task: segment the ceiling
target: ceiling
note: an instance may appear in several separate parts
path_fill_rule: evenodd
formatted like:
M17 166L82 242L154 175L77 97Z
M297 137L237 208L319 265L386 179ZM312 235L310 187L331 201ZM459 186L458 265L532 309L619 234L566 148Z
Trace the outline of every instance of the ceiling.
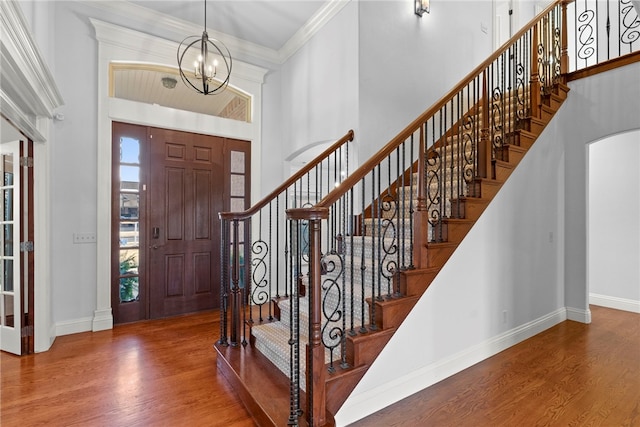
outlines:
M206 0L207 18L206 27L210 38L220 38L236 58L238 54L253 54L274 63L281 63L294 52L342 7L347 4L349 0ZM230 88L214 96L202 96L187 88L175 72L167 69L151 69L142 66L135 68L113 70L113 97L238 120L251 121L249 98ZM170 0L158 1L152 0L122 1L98 2L92 4L105 10L119 12L122 16L137 17L141 23L140 30L153 33L163 29L165 37L178 41L187 36L199 36L204 28L204 0ZM162 77L170 77L177 80L177 85L172 89L164 88L161 82Z
M325 6L335 0L208 0L206 4L207 10L207 29L219 32L275 50L279 50ZM161 1L147 0L128 2L177 19L192 23L197 26L204 28L204 0Z

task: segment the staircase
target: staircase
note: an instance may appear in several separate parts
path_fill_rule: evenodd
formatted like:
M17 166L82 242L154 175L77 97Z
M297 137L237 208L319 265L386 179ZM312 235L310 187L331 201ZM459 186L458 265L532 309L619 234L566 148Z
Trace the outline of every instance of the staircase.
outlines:
M567 71L566 2L557 0L376 154L354 171L349 170L351 131L248 212L220 214L223 224L221 340L216 344L219 370L228 378L259 425L332 425L335 415L372 363L567 98L568 92L564 77Z

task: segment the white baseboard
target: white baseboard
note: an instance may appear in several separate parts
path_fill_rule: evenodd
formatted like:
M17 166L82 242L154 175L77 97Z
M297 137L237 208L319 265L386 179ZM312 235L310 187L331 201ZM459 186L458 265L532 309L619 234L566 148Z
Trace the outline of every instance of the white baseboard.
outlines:
M409 396L484 360L567 319L567 311L564 307L553 312L469 348L440 361L435 362L409 374L359 394L350 396L338 413L335 418L337 426L345 426L369 415Z
M95 332L103 330L108 330L113 328L113 317L111 308L101 310L94 310L94 316L91 330Z
M632 312L636 313L640 313L640 301L603 295L598 294L590 293L589 298L589 303L595 305L620 310Z
M93 318L88 317L86 318L82 318L65 321L56 323L56 331L55 335L60 336L90 331L92 330L92 324Z
M568 307L566 307L567 319L570 320L587 324L591 324L591 313L589 309L585 310L583 309L579 309Z

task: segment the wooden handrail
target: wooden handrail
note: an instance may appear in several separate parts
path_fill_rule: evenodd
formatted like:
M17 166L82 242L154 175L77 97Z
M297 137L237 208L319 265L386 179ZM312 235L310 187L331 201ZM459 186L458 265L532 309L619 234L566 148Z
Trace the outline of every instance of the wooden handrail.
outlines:
M354 131L350 130L341 138L324 151L311 162L307 164L274 190L250 208L242 212L219 212L219 218L223 220L240 220L248 218L252 216L292 185L319 164L327 157L337 150L341 146L345 143L354 139Z
M372 157L342 181L340 186L331 191L315 206L320 207L328 207L335 203L348 191L360 181L375 167L386 158L412 134L418 131L422 124L432 117L458 93L462 90L499 57L512 45L540 21L540 17L544 16L560 4L574 1L572 0L555 0L505 43L496 51L464 78L450 91L411 123Z

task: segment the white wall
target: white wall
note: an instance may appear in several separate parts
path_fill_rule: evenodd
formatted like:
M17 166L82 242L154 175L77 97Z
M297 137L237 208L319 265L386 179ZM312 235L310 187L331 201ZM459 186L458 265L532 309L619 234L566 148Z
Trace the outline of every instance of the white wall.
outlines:
M58 85L65 99L65 105L60 109L66 119L54 123L53 131L57 142L50 147L51 203L51 262L53 311L54 321L60 323L92 319L96 304L96 244L73 244L73 233L96 232L96 201L97 183L96 179L97 151L97 47L91 26L86 18L77 14L64 3L54 3L53 17L56 23L56 35L54 43L54 74Z
M349 129L355 129L357 140L358 106L358 2L353 1L346 6L294 55L281 67L280 76L282 83L281 102L282 116L282 141L285 145L285 157L319 141L336 140L346 134Z
M587 268L587 185L588 179L587 160L588 144L606 137L628 131L640 129L640 81L637 77L640 73L640 64L636 63L620 68L570 83L571 90L569 99L559 112L558 120L552 123L557 130L557 137L565 142L565 191L567 195L565 205L565 239L567 243L565 254L565 299L568 309L584 310L588 307ZM626 195L620 194L620 200L626 199ZM563 122L568 124L562 127Z
M615 135L589 145L588 216L588 278L591 303L640 312L640 168L640 130Z
M368 158L450 90L458 82L492 53L492 36L480 30L482 22L488 28L492 28L492 1L444 1L432 2L430 14L424 14L422 18L414 14L412 1L359 1L359 76L360 131L357 135L362 146L360 152L362 160Z

